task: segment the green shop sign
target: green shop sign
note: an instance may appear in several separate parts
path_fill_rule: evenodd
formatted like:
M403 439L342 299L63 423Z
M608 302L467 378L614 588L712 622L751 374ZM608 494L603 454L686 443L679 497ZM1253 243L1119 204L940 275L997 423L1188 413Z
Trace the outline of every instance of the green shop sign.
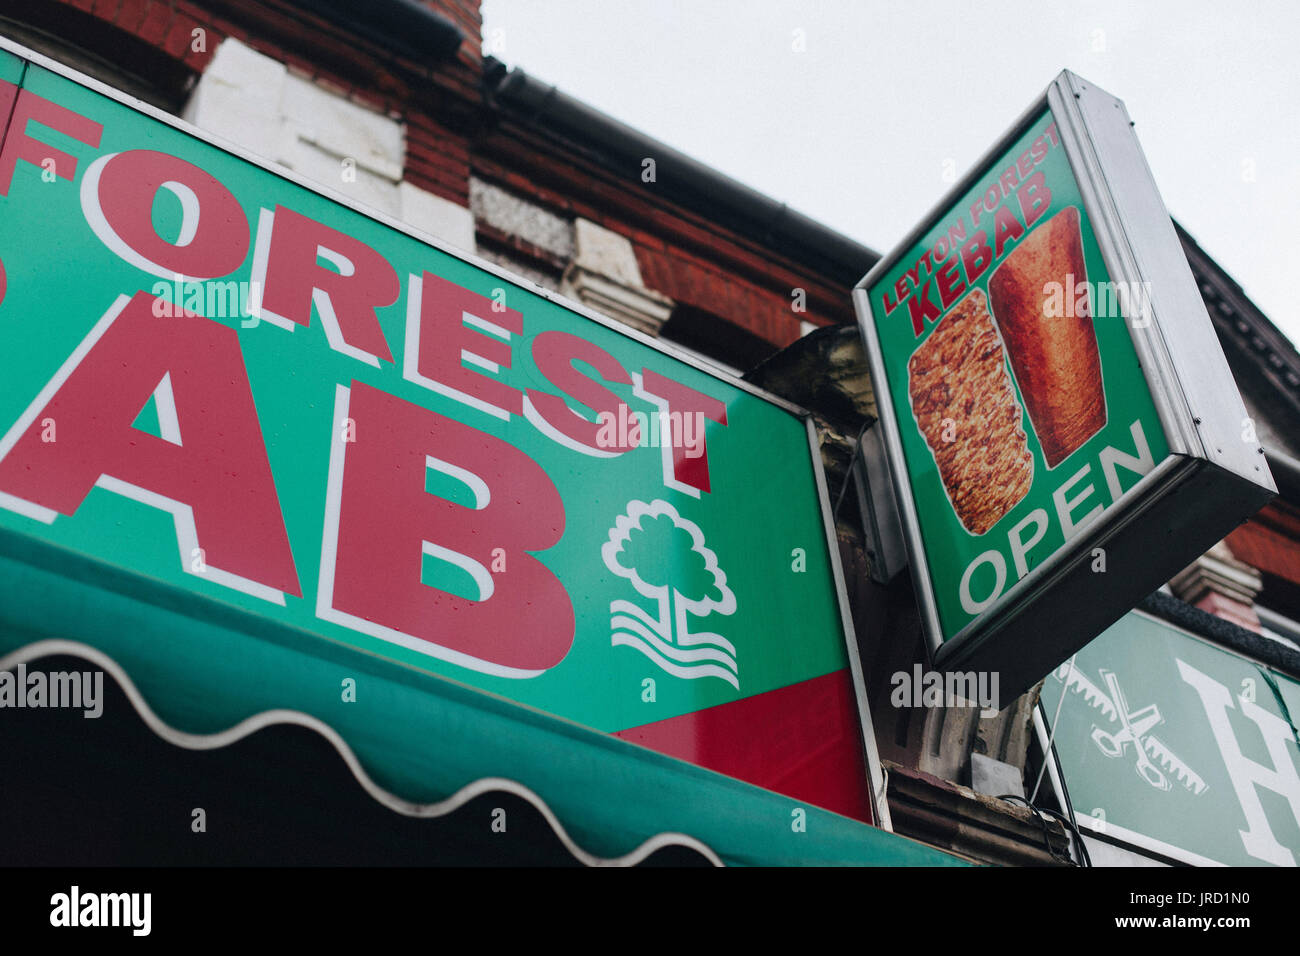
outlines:
M1196 864L1295 866L1300 849L1300 741L1295 720L1300 713L1300 681L1152 617L1133 612L1052 672L1042 686L1042 703L1049 718L1060 710L1052 734L1078 821L1099 838L1172 860Z
M206 140L182 123L37 63L4 53L0 105L9 119L0 156L0 356L0 550L50 566L99 567L168 607L232 608L322 650L342 646L466 684L607 733L657 725L650 744L779 790L771 762L712 759L752 745L722 737L700 747L688 715L744 704L748 734L780 736L794 753L818 750L829 736L848 748L844 770L866 794L861 685L828 537L823 480L804 414L476 260L434 244ZM125 634L115 651L199 694L224 692L173 647L129 645ZM0 621L14 633L42 634L50 609L6 601ZM802 717L809 699L826 703L816 721ZM871 817L866 803L841 811ZM286 693L278 706L307 706Z
M894 485L931 648L942 665L999 670L1006 692L1022 691L1268 499L1274 488L1225 360L1120 102L1066 72L917 229L871 271L854 292L873 375ZM1181 512L1164 503L1177 488L1198 487ZM1179 335L1167 338L1162 329L1176 319ZM1207 505L1218 490L1228 499Z

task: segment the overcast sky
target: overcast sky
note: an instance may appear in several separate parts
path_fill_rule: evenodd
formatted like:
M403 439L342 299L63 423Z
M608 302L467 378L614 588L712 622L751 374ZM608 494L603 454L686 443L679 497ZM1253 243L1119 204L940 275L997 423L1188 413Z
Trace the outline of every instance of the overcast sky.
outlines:
M888 251L950 186L944 172L960 177L1064 67L1124 100L1168 209L1294 343L1300 340L1300 311L1292 287L1300 275L1300 7L1295 0L1165 0L1161 2L1030 2L807 0L482 0L485 49L507 62L879 251Z

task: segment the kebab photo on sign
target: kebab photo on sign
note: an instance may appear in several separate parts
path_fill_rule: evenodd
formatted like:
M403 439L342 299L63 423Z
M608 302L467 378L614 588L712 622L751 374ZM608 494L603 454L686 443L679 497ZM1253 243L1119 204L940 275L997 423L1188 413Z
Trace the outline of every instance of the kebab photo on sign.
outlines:
M978 288L969 292L942 318L934 332L915 350L908 362L909 396L914 420L934 458L948 499L964 528L972 535L983 535L1023 499L1033 484L1034 460L1023 424L1021 399L1049 470L1056 468L1105 425L1107 417L1099 351L1088 300L1079 210L1070 205L1035 227L992 273L986 294ZM1047 307L1045 292L1055 283L1080 289L1079 297L1062 316Z

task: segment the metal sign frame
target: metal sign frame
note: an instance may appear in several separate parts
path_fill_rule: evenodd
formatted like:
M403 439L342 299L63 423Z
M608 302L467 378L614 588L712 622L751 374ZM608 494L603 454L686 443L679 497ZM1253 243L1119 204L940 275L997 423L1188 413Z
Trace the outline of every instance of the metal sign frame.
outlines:
M874 825L892 833L892 825L886 801L884 777L874 734L861 663L838 547L822 459L813 417L808 410L757 387L671 345L607 317L581 303L544 288L493 263L357 201L331 187L308 178L106 84L1 35L0 49L82 86L167 126L349 209L392 230L400 232L476 268L506 280L573 313L616 332L781 409L805 423L810 460L818 493L818 502L851 678L853 683ZM413 666L394 661L395 666ZM455 680L438 673L440 679Z
M907 545L928 650L935 666L948 670L979 668L999 671L1004 695L1018 695L1277 494L1260 443L1243 441L1244 406L1174 229L1121 101L1068 71L1063 71L929 213L854 288L853 297L884 430L891 481ZM960 197L990 173L991 167L1049 109L1112 281L1144 283L1150 291L1147 314L1138 315L1124 302L1124 317L1171 452L1081 532L1003 593L995 603L945 641L905 457L895 403L889 390L870 289L949 213ZM1100 589L1087 570L1087 557L1098 548L1142 550L1144 574L1121 581L1109 575ZM1164 333L1176 321L1178 334Z

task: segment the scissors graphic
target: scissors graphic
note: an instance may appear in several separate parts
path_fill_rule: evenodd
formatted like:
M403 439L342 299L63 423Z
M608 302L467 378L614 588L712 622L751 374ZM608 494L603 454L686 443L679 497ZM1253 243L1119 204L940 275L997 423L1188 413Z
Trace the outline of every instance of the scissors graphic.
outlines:
M1209 788L1202 778L1172 752L1164 742L1151 731L1164 721L1158 706L1153 704L1135 711L1131 710L1116 673L1103 668L1099 669L1106 691L1091 681L1068 661L1054 671L1054 676L1070 691L1082 697L1087 704L1104 716L1109 724L1120 724L1113 732L1094 723L1090 738L1107 758L1123 757L1132 743L1136 759L1135 770L1146 783L1160 791L1172 790L1171 774L1186 788L1197 796Z

